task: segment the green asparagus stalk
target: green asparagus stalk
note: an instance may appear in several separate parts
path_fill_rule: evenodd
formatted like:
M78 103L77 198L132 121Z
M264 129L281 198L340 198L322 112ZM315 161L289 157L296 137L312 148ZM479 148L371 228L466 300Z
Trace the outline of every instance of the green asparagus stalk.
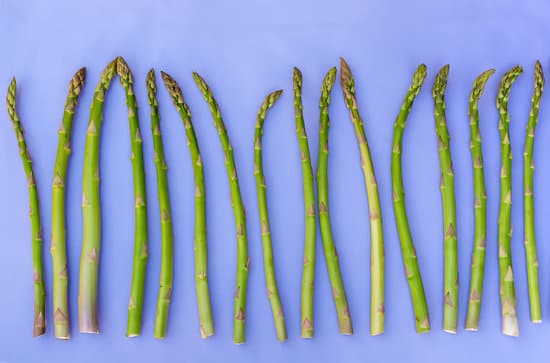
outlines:
M285 341L287 338L287 334L282 304L281 303L275 274L271 236L268 211L267 204L265 179L263 171L262 150L262 146L263 124L267 113L281 95L282 89L271 93L267 96L262 104L258 113L255 128L254 151L254 174L256 181L259 214L262 239L265 279L268 298L270 303L274 320L277 337L279 341Z
M203 166L197 139L192 122L191 113L188 106L185 102L181 89L175 80L165 72L161 72L162 79L184 124L185 130L194 170L195 194L195 240L194 244L195 258L195 281L200 323L200 333L202 338L206 338L214 334L214 325L212 316L208 277L207 249L206 228L206 211L204 175Z
M536 247L534 212L534 199L533 195L534 173L533 151L536 126L538 122L538 116L541 98L544 86L544 77L541 63L538 60L535 65L534 76L534 89L532 98L532 102L527 129L524 150L524 237L529 293L531 320L534 323L542 323L542 316L540 302L539 282L538 275L538 261Z
M224 124L219 107L209 87L202 77L197 73L193 71L193 77L210 108L225 156L225 163L229 181L236 228L238 249L237 274L237 279L236 288L234 296L234 326L233 339L235 344L241 344L245 342L245 330L246 300L248 280L248 273L250 261L248 253L248 249L245 212L241 196L236 167L233 155L233 149Z
M443 208L444 240L444 315L443 328L445 332L452 333L456 333L458 317L458 269L456 223L456 205L454 189L454 174L452 163L450 148L450 138L446 123L445 108L445 93L449 70L449 65L445 65L439 72L435 80L432 90L434 101L435 124L439 147L439 154L441 173L441 186L440 184Z
M42 246L41 225L38 192L32 166L32 160L25 141L23 128L16 110L16 81L14 77L10 83L6 99L8 114L12 122L18 143L19 150L27 180L29 193L31 226L32 230L32 249L33 271L34 293L34 313L33 336L36 337L44 334L46 329L45 318L45 293L42 258Z
M500 283L500 294L502 314L502 331L504 335L519 336L519 330L517 316L516 296L512 266L511 250L510 246L512 232L511 223L512 185L512 177L511 173L512 163L512 154L510 142L509 130L510 116L508 110L508 102L512 84L523 71L520 66L516 66L506 73L502 77L497 95L496 103L499 114L499 129L501 141L501 173L500 208L498 224Z
M168 169L164 155L164 150L162 136L160 126L160 116L158 108L157 92L154 69L151 69L147 75L146 80L146 84L151 114L151 126L154 148L154 160L156 169L161 229L161 262L160 285L158 294L154 333L155 338L163 338L166 336L169 308L171 300L173 277L173 236L170 201L167 174Z
M400 241L404 266L413 305L417 333L424 333L430 331L430 325L429 314L421 275L408 221L405 202L405 193L403 185L402 166L402 141L407 119L413 105L415 99L419 92L426 78L427 70L425 65L421 63L416 70L413 76L412 82L403 101L401 108L394 125L391 168L392 176L392 186L393 202L395 218Z
M350 68L343 58L341 58L341 85L343 92L346 105L350 113L350 117L354 127L361 157L361 163L365 180L370 214L371 250L371 335L378 335L384 332L385 309L384 306L384 246L382 216L381 212L377 181L369 147L365 133L362 119L358 109L355 91L355 82Z
M320 111L319 154L317 172L318 202L319 219L320 223L324 254L333 292L333 296L337 312L340 333L349 335L353 334L352 320L350 315L346 292L341 274L336 247L333 240L329 211L328 190L328 160L329 128L330 124L329 113L330 96L336 77L337 70L334 66L327 73L323 81L320 100Z
M117 57L117 71L122 85L126 93L132 153L131 157L134 183L135 215L135 227L134 260L130 298L128 306L128 319L126 336L133 337L140 335L147 259L148 255L147 240L148 233L147 228L146 190L145 185L145 174L143 158L142 141L138 117L137 103L133 87L133 76L126 62L122 57Z
M470 146L473 164L474 184L474 204L475 222L474 243L472 256L470 290L466 326L466 330L477 331L479 322L484 276L486 248L486 197L481 137L479 126L479 119L478 102L483 93L486 84L489 78L494 74L495 70L491 69L482 73L475 79L470 95L468 112L469 116L471 140Z
M299 143L302 167L304 200L305 214L305 229L304 252L302 283L301 314L301 334L302 338L312 338L314 335L314 311L313 307L316 247L316 219L315 204L314 181L307 135L304 123L303 115L302 94L302 74L298 68L294 68L293 78L294 98L294 104L296 123L296 131Z
M65 105L61 126L58 132L58 145L54 173L52 192L52 224L51 251L53 266L53 312L55 336L60 339L70 339L68 295L68 267L67 262L65 216L65 186L68 162L71 152L71 134L74 114L80 93L85 81L86 69L82 68L77 71L69 82L67 99Z
M83 236L80 262L79 295L78 299L79 307L79 330L83 333L99 333L97 314L98 275L101 235L101 217L99 187L99 157L100 133L103 120L103 110L105 95L115 74L117 61L113 60L105 67L95 91L91 107L86 139L83 170L82 202L83 218Z

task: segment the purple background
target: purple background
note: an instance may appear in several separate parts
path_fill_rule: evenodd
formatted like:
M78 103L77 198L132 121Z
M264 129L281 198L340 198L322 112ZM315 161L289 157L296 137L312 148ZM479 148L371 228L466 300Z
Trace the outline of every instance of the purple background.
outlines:
M72 361L291 362L362 362L367 361L452 362L497 360L503 362L540 360L549 355L550 317L549 234L550 192L544 188L550 180L549 138L550 103L543 97L535 150L537 167L535 186L542 301L544 325L530 324L522 233L522 148L532 89L532 69L537 58L549 71L550 3L542 1L391 1L203 1L66 1L0 0L0 89L2 96L13 74L18 79L18 106L33 159L40 193L45 242L44 257L48 295L46 336L32 339L32 274L26 185L13 131L4 110L0 113L0 231L0 362ZM320 239L318 243L315 300L315 339L306 342L299 337L300 284L303 241L303 213L300 159L294 128L291 83L293 65L300 66L304 75L304 111L314 166L317 161L319 87L324 74L341 56L347 59L356 77L358 97L380 187L386 246L386 334L376 337L369 336L369 230L367 201L356 141L339 85L335 86L331 108L330 171L332 220L355 329L354 337L339 335ZM82 224L80 201L83 152L89 104L101 70L117 54L125 57L135 74L147 174L150 254L142 336L131 340L124 337L131 272L133 244L133 200L128 125L123 91L116 78L107 97L101 154L103 225L100 283L100 336L82 335L77 332L78 271ZM167 339L158 342L153 335L160 258L158 201L144 80L149 67L166 70L180 82L194 117L206 172L210 279L216 335L207 341L200 340L193 277L193 179L184 130L163 86L159 83L159 97L175 227L175 283ZM57 135L69 78L82 65L88 66L88 78L75 119L74 150L68 177L68 240L72 339L67 342L54 339L51 309L51 259L49 253L51 190ZM513 87L510 104L513 156L513 251L521 336L517 339L501 336L496 238L499 184L499 143L495 97L499 76L518 62L527 70ZM442 226L437 149L430 88L437 70L446 63L452 64L446 102L456 179L460 280L459 333L455 336L442 332ZM404 174L410 222L427 293L433 332L417 336L391 206L390 166L392 125L414 69L423 61L430 72L411 114L404 140ZM486 280L479 333L464 332L473 230L472 165L470 157L467 103L471 84L478 74L491 67L498 69L480 103L488 192L488 233ZM236 241L222 150L208 109L191 78L192 69L203 74L219 101L234 148L248 221L251 262L246 346L232 344L232 296L235 280ZM253 173L253 139L255 114L265 94L280 87L286 90L265 124L264 158L278 279L290 337L286 344L277 343L264 285L261 246Z

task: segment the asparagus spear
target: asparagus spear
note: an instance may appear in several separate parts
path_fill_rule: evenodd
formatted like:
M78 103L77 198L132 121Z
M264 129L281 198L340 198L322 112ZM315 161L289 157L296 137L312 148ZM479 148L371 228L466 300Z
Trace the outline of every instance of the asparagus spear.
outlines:
M449 65L445 65L441 69L436 77L432 90L434 101L435 124L439 147L439 154L441 173L441 186L440 184L443 208L444 239L444 317L443 328L445 332L456 333L458 317L458 272L456 224L456 212L454 186L454 174L451 157L450 148L450 138L447 127L445 112L445 98L444 94L446 89L449 69Z
M131 337L138 336L141 330L142 310L143 303L146 268L148 254L147 241L147 215L145 181L145 173L143 160L142 139L139 124L136 98L133 88L133 76L126 62L122 57L117 57L117 71L122 85L126 93L132 153L132 164L134 184L135 214L135 227L134 260L130 298L128 306L128 319L126 336Z
M499 129L501 141L501 175L500 208L498 226L500 282L500 294L502 314L502 331L504 335L519 336L519 330L517 318L516 297L512 267L511 250L510 245L512 232L511 223L512 181L511 171L512 163L512 154L510 142L509 130L510 116L508 112L508 102L512 84L523 71L520 66L516 66L506 73L502 77L497 95L496 103L499 114Z
M538 116L541 98L544 86L544 77L541 63L538 60L535 65L534 76L534 88L531 109L528 122L524 150L524 238L529 292L531 321L534 323L542 323L542 318L540 300L538 272L538 264L535 235L534 208L533 188L534 180L534 173L533 152L535 132L536 126L538 122Z
M80 262L79 295L78 299L79 307L79 330L83 333L99 333L97 314L98 274L101 234L101 218L99 188L99 147L101 126L103 121L103 110L105 95L115 74L117 61L115 59L108 64L104 70L95 91L91 108L87 132L84 158L82 196L83 224L83 236Z
M200 333L202 338L206 338L214 334L214 325L212 317L208 278L207 248L206 231L206 210L204 176L203 166L200 154L200 150L193 126L190 111L188 106L184 100L182 91L175 80L165 72L161 72L162 79L180 115L184 125L194 170L195 190L195 240L194 244L195 258L195 280L200 322Z
M470 96L469 108L468 112L470 121L471 142L470 146L473 164L474 180L474 201L475 223L474 243L472 257L470 290L466 326L466 330L477 331L478 327L483 287L486 247L486 197L481 138L479 127L479 119L478 102L483 92L488 79L494 74L495 70L491 69L479 75L474 82Z
M349 335L354 333L345 289L341 274L336 247L334 243L332 234L329 210L328 191L328 156L329 128L330 124L329 113L330 96L335 80L337 71L336 67L332 67L327 73L323 81L321 92L320 107L319 156L317 170L318 204L319 218L325 258L333 292L333 296L337 312L340 333Z
M154 159L156 170L159 205L161 220L161 262L160 285L158 295L156 313L154 333L155 338L164 338L166 335L169 308L171 300L173 276L173 236L170 201L167 174L168 169L164 155L164 150L162 136L160 126L160 117L156 92L157 92L154 69L151 69L147 75L146 80L146 84L148 95L148 100L151 112L151 126L154 148Z
M70 339L68 294L68 271L66 245L65 212L65 186L68 162L71 152L71 134L74 114L80 93L85 81L86 69L82 68L77 71L69 82L67 99L65 105L61 126L58 132L58 145L54 173L52 192L52 224L51 251L53 266L53 312L55 336L60 339Z
M42 254L42 246L41 225L38 192L32 166L32 160L25 141L23 128L16 110L16 81L14 77L10 83L6 99L8 114L12 122L18 143L19 150L27 180L29 193L30 209L30 215L32 231L32 249L33 271L34 293L34 312L33 337L39 336L44 334L46 329L45 318L45 291L43 275Z
M264 269L267 293L271 306L277 337L279 341L285 341L287 338L287 334L283 310L279 295L275 274L271 236L267 204L265 179L263 174L262 145L263 125L267 113L281 95L282 89L271 93L266 97L258 112L255 129L254 150L254 173L256 182L262 241L264 260Z
M417 333L423 333L429 331L430 327L429 313L426 301L424 288L415 250L408 222L407 214L406 210L401 161L402 157L402 139L407 119L416 97L420 91L426 77L427 70L425 65L421 63L416 70L413 76L412 82L403 101L400 111L396 119L394 127L391 168L392 176L392 188L394 212L401 246L403 261L412 301L415 318Z
M233 339L236 344L241 344L245 342L245 330L246 300L248 280L248 273L250 261L248 254L248 249L245 212L241 197L236 167L233 155L233 149L224 124L219 107L209 87L202 77L197 73L193 71L193 77L210 108L224 152L226 168L230 185L231 197L233 208L236 228L238 249L237 274L237 279L236 288L234 296L234 326Z
M378 335L384 333L384 320L385 316L384 301L384 249L383 228L381 211L376 177L371 155L366 136L364 131L363 122L359 112L355 92L355 81L348 65L342 57L341 60L341 84L346 105L350 113L350 117L354 127L357 140L360 151L362 168L364 175L370 214L371 248L371 335Z
M314 335L314 317L313 302L316 248L316 223L315 204L314 183L308 141L303 116L303 108L301 95L302 89L302 75L299 69L295 67L293 74L294 104L296 123L296 131L299 143L302 166L303 183L305 216L305 229L304 252L302 283L301 314L301 334L302 338L312 338Z

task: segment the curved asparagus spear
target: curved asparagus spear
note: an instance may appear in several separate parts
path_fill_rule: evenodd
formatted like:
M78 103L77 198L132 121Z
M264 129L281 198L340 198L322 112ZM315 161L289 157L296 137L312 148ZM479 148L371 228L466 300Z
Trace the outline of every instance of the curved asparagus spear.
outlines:
M60 339L70 339L68 292L68 267L67 262L65 216L65 186L68 162L71 152L71 134L74 114L80 93L85 81L86 69L81 67L74 75L70 81L61 126L58 132L58 145L54 173L52 192L52 230L50 251L52 256L53 268L53 312L55 336Z
M538 122L538 116L541 98L544 86L544 77L541 63L538 60L535 65L534 76L534 89L532 98L532 102L527 129L524 150L524 237L529 293L531 320L534 323L542 323L542 316L540 302L539 282L538 275L538 261L536 247L535 232L534 209L533 187L534 181L534 171L533 152L535 132L536 126Z
M101 218L99 188L99 153L100 133L103 120L103 108L105 95L116 72L116 58L106 66L96 87L91 107L86 139L83 169L82 201L83 219L83 237L80 261L79 294L78 300L79 308L79 330L83 333L99 333L97 314L98 272L101 236Z
M413 76L412 82L408 90L404 99L399 113L394 124L391 170L392 174L392 188L394 213L401 246L403 261L412 301L415 318L417 333L423 333L429 331L430 327L429 313L425 296L425 293L416 253L409 226L406 210L401 161L402 157L402 140L407 118L413 105L415 99L419 92L426 78L427 70L425 65L421 63L416 70Z
M16 110L16 81L14 77L10 83L6 99L8 113L13 125L18 143L19 150L27 180L29 193L31 228L32 228L32 249L33 271L34 293L34 310L33 337L39 336L44 334L46 329L45 318L45 291L43 274L41 225L38 192L35 180L32 164L32 160L25 141L23 128Z
M458 317L458 270L456 224L456 205L454 189L454 174L452 163L450 148L450 138L447 127L445 112L445 98L444 94L446 89L449 69L449 65L445 65L439 72L435 80L432 91L434 100L435 125L438 139L441 174L441 185L440 185L443 208L444 242L444 315L443 328L445 332L456 333Z
M263 174L262 145L263 125L267 113L281 95L282 89L271 93L266 97L258 112L255 129L254 150L254 173L256 182L262 241L264 261L264 268L267 294L270 302L278 341L284 341L287 339L287 334L282 304L281 303L275 274L271 236L267 204L265 179Z
M378 335L384 333L384 320L385 316L384 309L384 249L383 228L381 211L376 177L371 155L366 136L364 131L363 122L359 112L355 92L354 78L348 65L342 57L341 60L341 84L346 105L350 113L350 117L354 127L357 140L360 151L362 168L364 175L370 214L371 250L371 335Z
M511 173L512 161L512 154L510 142L509 130L510 116L508 112L508 103L511 86L518 76L522 73L522 69L519 65L509 71L502 77L497 95L496 103L499 114L499 129L501 141L501 173L500 208L498 224L499 254L500 282L500 294L502 314L502 331L504 335L519 336L519 330L517 318L516 297L512 267L511 250L510 245L512 232L511 223L512 185L512 177Z
M234 299L234 326L233 339L236 344L241 344L245 342L245 330L246 300L248 280L248 272L250 261L248 254L248 249L245 212L241 197L236 167L233 155L233 149L224 124L219 107L210 89L202 77L197 73L193 71L193 77L210 108L225 156L225 163L229 181L236 228L238 249L237 274L237 281Z
M158 294L154 332L155 338L163 338L166 336L169 308L171 300L173 276L173 235L169 191L167 173L168 167L164 155L164 150L162 136L160 126L160 117L156 92L157 92L154 69L151 69L147 75L146 80L146 84L148 95L148 100L151 112L151 126L154 148L154 160L156 169L159 206L161 221L161 261L160 286Z
M178 111L184 125L194 171L195 193L195 240L194 244L195 258L195 281L200 323L200 333L202 338L206 338L214 334L214 325L212 315L208 279L207 247L206 230L206 210L204 176L203 166L200 154L200 150L193 126L189 106L185 103L181 89L173 78L165 72L161 72L161 76L174 104Z
M134 186L135 212L135 231L134 254L134 261L132 277L131 292L128 307L128 319L126 336L131 337L138 336L141 330L142 310L143 303L146 268L148 254L147 239L148 234L147 227L146 191L145 184L145 173L143 160L142 139L139 125L137 103L133 87L133 76L126 62L122 57L117 57L117 71L122 85L126 93L132 153L131 159L132 163Z
M333 293L333 296L337 312L340 333L349 335L354 333L345 289L341 274L336 247L333 240L329 211L328 190L328 158L329 128L330 124L329 115L329 110L330 96L335 80L337 71L336 67L332 67L326 74L322 85L320 103L320 119L319 148L317 172L318 202L319 219L325 258Z
M474 201L475 223L474 243L472 256L470 290L466 326L466 330L477 331L478 327L483 289L486 247L486 197L481 137L479 127L479 119L478 102L484 90L487 80L494 74L495 70L491 69L482 73L475 80L470 94L469 111L471 141L470 145L473 164L474 182Z
M307 136L303 116L303 108L301 95L302 89L302 74L298 68L294 68L293 76L294 104L296 123L296 132L298 138L301 158L303 181L305 216L305 229L304 252L302 283L301 314L301 334L302 338L312 338L314 335L314 317L313 302L316 248L316 224L315 203L314 182Z

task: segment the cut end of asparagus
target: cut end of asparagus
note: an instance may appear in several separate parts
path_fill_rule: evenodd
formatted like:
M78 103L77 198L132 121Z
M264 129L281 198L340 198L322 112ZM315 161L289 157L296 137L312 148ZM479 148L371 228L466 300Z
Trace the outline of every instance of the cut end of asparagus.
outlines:
M441 99L444 97L445 90L446 90L449 72L450 67L449 63L441 68L437 75L433 86L432 93L434 98Z
M455 334L457 333L456 329L444 329L443 331L450 334Z
M519 328L517 318L516 316L505 316L503 317L502 326L502 332L504 335L516 337L519 336Z
M465 331L477 332L478 330L478 328L476 327L467 327L466 326Z
M540 324L542 323L542 319L538 319L540 320L532 320L530 321L534 324Z

